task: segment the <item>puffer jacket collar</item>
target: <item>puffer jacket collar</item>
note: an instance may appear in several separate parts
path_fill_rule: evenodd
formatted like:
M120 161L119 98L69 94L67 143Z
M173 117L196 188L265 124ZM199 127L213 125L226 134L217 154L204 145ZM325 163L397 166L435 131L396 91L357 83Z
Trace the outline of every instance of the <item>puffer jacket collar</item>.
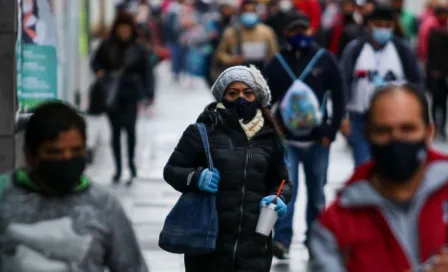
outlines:
M198 123L203 123L213 128L221 127L226 130L241 131L244 135L245 133L238 120L237 114L236 110L232 109L227 109L217 108L217 102L214 102L205 107L204 111L200 114L197 120ZM257 134L257 136L267 133L275 133L275 130L273 126L266 121L263 127Z

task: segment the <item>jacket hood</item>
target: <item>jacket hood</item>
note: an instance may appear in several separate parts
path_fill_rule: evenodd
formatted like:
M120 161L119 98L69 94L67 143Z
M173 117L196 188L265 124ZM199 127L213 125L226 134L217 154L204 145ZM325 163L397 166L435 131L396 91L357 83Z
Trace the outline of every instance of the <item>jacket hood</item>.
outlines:
M376 163L372 161L362 165L357 168L352 176L344 186L338 193L338 200L341 205L357 207L362 206L375 206L379 200L378 195L368 180ZM424 179L425 185L420 191L424 191L424 193L419 191L416 195L420 195L424 194L426 196L430 193L438 189L448 183L448 156L441 154L434 150L429 150L426 162L427 165Z

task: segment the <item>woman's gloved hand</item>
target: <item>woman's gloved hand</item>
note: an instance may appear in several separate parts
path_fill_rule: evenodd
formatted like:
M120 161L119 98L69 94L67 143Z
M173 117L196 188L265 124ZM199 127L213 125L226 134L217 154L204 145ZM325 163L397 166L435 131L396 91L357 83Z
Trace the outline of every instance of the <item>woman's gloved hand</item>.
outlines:
M218 186L220 179L220 175L219 171L215 168L211 172L209 169L205 169L202 171L198 181L198 186L201 191L212 193L217 193L218 191Z
M287 211L287 206L281 198L279 197L274 204L276 204L275 211L276 211L278 216L281 217L285 215ZM276 196L275 195L271 195L266 197L265 197L261 200L260 204L260 208L264 206L265 205L267 206L273 202Z

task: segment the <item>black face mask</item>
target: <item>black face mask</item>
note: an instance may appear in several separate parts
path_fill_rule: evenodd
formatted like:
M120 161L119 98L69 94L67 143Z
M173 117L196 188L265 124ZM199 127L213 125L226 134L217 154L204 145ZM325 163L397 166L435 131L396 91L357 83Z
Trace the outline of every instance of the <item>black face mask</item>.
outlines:
M353 14L344 14L343 19L346 24L354 22Z
M38 175L47 186L58 194L62 195L66 195L72 193L76 186L80 184L81 178L82 175L86 166L86 161L84 157L76 157L66 160L41 160L38 165L37 170Z
M243 120L243 123L247 123L252 120L255 116L257 112L258 107L258 103L257 101L251 102L244 98L241 97L231 102L225 100L222 102L224 106L228 109L235 109L237 112L238 118Z
M415 174L421 164L425 161L427 154L427 149L425 141L414 142L400 141L396 140L384 145L378 145L371 143L371 149L372 155L376 163L376 169L381 177L398 184L404 183Z

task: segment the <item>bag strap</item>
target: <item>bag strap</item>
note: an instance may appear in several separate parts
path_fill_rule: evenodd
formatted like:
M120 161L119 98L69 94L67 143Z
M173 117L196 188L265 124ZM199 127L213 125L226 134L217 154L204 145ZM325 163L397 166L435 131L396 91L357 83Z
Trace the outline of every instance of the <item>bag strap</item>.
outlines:
M299 79L303 81L308 75L314 67L318 61L321 57L326 51L325 49L321 48L315 55L311 61L309 62L307 66L302 73L299 78Z
M283 56L282 57L281 53L277 53L275 56L280 63L284 70L286 71L293 81L295 81L297 79L294 73L290 67L287 63Z
M280 63L281 65L291 78L294 82L297 79L299 79L303 81L308 75L314 67L320 58L326 51L325 49L321 48L319 50L308 64L299 77L297 78L290 66L289 66L284 58L281 54L282 53L278 53L275 55L277 59Z
M213 170L214 169L213 162L211 156L209 143L207 131L205 125L202 123L196 123L197 128L198 128L201 139L205 153L208 165L209 170Z

